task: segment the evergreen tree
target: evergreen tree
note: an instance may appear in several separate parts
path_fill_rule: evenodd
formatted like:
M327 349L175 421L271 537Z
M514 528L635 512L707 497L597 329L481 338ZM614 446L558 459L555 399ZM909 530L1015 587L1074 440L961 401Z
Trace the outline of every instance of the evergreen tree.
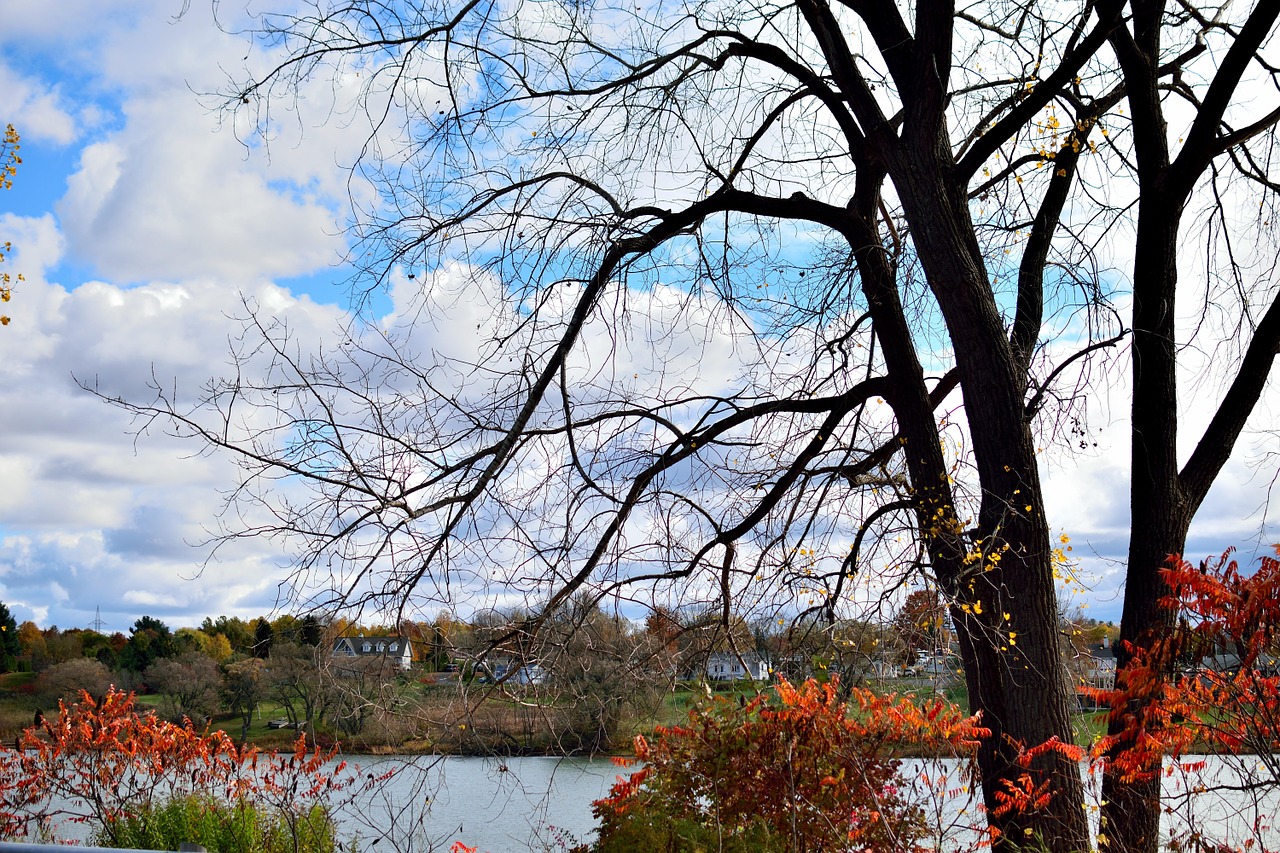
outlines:
M254 633L253 656L260 659L265 659L269 656L274 636L274 631L270 623L264 618L260 617L256 621L254 627Z
M16 666L16 660L21 650L17 623L5 604L0 603L0 672L8 672L14 670Z
M302 620L301 624L300 641L303 645L315 647L319 646L323 638L323 627L315 616L308 614Z
M177 647L169 627L160 620L149 616L143 616L136 621L131 631L131 635L119 655L119 663L122 668L140 673L157 660L174 656L177 652Z

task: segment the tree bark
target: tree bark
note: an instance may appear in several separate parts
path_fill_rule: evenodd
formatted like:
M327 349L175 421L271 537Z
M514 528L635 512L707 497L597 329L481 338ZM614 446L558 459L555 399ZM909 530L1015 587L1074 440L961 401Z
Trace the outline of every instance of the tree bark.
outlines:
M1018 751L1056 739L1073 743L1070 710L1073 703L1057 634L1057 607L1050 542L1035 447L1022 390L1026 386L994 299L969 220L967 202L939 168L937 151L918 147L894 174L930 286L944 315L954 349L983 497L972 547L984 554L981 560L944 561L936 570L955 604L972 710L980 710L993 735L978 754L988 812L999 805L994 794L1022 770L1014 761ZM1079 764L1056 751L1046 751L1030 769L1038 781L1049 780L1055 795L1045 808L1028 815L1010 813L991 821L1000 834L997 847L1021 844L1036 836L1052 851L1079 851L1089 846Z

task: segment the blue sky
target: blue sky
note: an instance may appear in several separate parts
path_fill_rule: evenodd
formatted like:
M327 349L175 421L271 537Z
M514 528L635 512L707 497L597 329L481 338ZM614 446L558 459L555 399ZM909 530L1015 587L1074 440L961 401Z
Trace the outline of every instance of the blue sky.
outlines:
M18 618L67 627L88 625L98 607L109 629L124 630L143 613L183 626L221 613L252 616L275 608L290 556L270 541L237 542L208 563L204 540L233 474L227 462L155 433L135 439L128 418L79 389L73 377L113 394L145 395L150 378L192 390L221 369L245 299L287 318L304 341L332 335L345 318L344 224L347 207L347 171L362 137L334 123L318 125L285 113L270 150L244 146L232 121L207 96L247 63L260 68L271 55L213 26L208 3L171 0L33 2L0 2L0 86L7 92L5 116L21 132L23 163L12 190L0 196L0 231L15 244L11 267L28 277L6 308L14 323L0 332L0 358L6 366L0 397L0 598ZM1127 443L1123 397L1095 406L1098 448L1076 457L1045 455L1050 523L1072 538L1090 616L1119 619L1118 565L1127 547ZM1263 431L1274 422L1274 389L1200 516L1187 551L1200 557L1236 543L1247 553L1280 535L1263 515L1276 465ZM320 103L346 94L321 85L303 94Z
M27 276L6 308L13 319L0 343L7 370L0 419L3 495L0 499L0 596L20 620L33 617L41 625L84 626L99 607L109 628L124 629L145 612L184 625L217 613L255 614L273 608L286 556L264 542L202 567L209 549L197 546L218 509L218 490L232 484L221 460L185 459L192 451L158 437L134 441L127 418L78 390L72 376L113 393L143 394L151 370L190 389L221 369L242 295L288 315L305 329L330 331L343 317L345 178L333 140L281 140L281 157L246 148L201 93L225 83L225 68L244 67L245 42L212 26L208 4L194 4L182 18L182 2L64 3L4 2L0 74L9 115L22 137L23 165L0 210L0 227L14 244L11 270Z

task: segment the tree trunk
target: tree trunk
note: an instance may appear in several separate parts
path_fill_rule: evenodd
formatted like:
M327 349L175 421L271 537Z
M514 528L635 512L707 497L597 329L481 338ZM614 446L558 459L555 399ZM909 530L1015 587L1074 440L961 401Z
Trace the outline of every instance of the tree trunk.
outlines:
M950 579L961 617L956 626L968 651L966 671L972 710L981 710L993 734L980 752L985 804L990 812L998 805L995 794L1009 778L1023 771L1014 761L1019 749L1035 747L1052 739L1073 743L1068 682L1059 644L1052 554L1035 449L1015 355L1004 330L968 217L967 201L921 161L910 163L903 176L913 189L902 193L907 212L916 211L914 233L930 285L943 312L954 347L983 495L974 546L983 551L984 560L964 563ZM996 847L1021 845L1037 835L1050 851L1080 851L1088 848L1088 828L1083 807L1083 786L1078 763L1056 751L1048 751L1029 768L1038 781L1049 780L1054 796L1044 809L1029 815L1009 814L991 821L1001 834Z
M1140 648L1174 627L1174 615L1158 603L1170 592L1158 574L1170 555L1182 553L1192 513L1180 486L1177 453L1178 408L1177 403L1175 305L1177 277L1175 244L1180 221L1179 204L1171 204L1158 181L1145 186L1140 207L1135 259L1132 360L1133 389L1131 417L1131 531L1120 639L1117 649L1117 687L1124 687L1131 648ZM1111 761L1127 746L1122 742L1108 759L1103 782L1102 835L1099 846L1109 853L1155 853L1159 845L1160 779L1123 781ZM1117 735L1124 731L1125 719L1111 720L1108 734ZM1140 709L1132 702L1129 713Z

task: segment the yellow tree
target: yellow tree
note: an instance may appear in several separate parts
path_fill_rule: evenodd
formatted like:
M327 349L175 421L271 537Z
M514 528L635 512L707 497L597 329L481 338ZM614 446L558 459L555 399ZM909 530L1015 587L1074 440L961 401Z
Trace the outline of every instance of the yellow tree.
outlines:
M35 664L37 658L44 659L47 650L45 637L39 628L33 621L28 620L21 623L18 629L18 635L21 653Z
M0 146L0 188L10 189L18 166L22 161L19 155L20 145L20 136L10 123L6 128L4 139ZM21 274L11 277L7 271L0 270L0 302L9 302L12 294L12 286L15 280L19 282L24 280ZM0 263L4 262L12 247L10 241L5 241L0 247ZM0 315L0 325L8 326L11 318L6 315Z

